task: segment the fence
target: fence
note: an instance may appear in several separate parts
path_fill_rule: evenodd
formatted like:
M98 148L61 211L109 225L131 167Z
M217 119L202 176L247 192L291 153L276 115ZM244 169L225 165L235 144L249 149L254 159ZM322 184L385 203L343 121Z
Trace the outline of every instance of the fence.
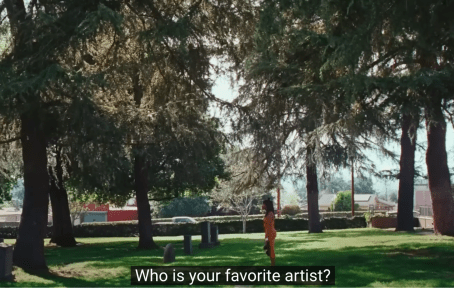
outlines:
M433 216L433 211L431 206L420 206L419 208L420 216L424 216L431 217Z

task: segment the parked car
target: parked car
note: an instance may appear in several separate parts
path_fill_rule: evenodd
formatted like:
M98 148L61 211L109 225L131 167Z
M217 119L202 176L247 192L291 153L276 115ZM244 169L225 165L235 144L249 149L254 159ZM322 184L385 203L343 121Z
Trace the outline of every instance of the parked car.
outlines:
M190 217L182 216L178 217L173 217L172 220L173 223L197 223L199 222L194 219Z

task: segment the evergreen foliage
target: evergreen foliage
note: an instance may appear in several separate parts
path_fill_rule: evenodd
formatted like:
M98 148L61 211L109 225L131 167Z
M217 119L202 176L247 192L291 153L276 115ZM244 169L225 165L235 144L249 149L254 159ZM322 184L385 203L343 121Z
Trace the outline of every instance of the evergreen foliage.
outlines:
M286 215L295 215L301 212L301 210L299 206L297 205L285 205L282 210L281 213L281 214Z
M355 194L377 194L374 188L372 187L374 186L373 182L371 178L357 178L354 183L355 189Z
M11 201L12 197L10 190L11 190L13 184L12 183L12 182L5 181L4 178L0 178L2 179L2 182L0 182L0 204L7 203L5 202Z
M181 198L176 198L171 201L168 205L163 207L161 211L161 215L165 218L167 217L186 216L204 216L211 209L208 203L206 197L179 197Z
M141 195L141 219L149 213L142 209L148 204L148 186L157 198L176 197L184 190L207 191L214 187L216 177L223 178L223 163L219 156L223 149L222 135L218 130L218 120L207 117L208 100L212 99L209 61L212 56L223 57L226 46L232 49L230 55L241 53L242 45L237 45L232 33L241 26L238 22L251 6L249 1L238 1L233 9L229 1L162 1L158 3L138 1L33 1L29 2L5 0L0 3L2 18L1 26L0 89L0 114L3 132L6 124L9 133L0 133L7 143L21 138L22 144L34 135L27 149L23 147L24 155L40 153L39 157L24 156L25 180L26 194L25 199L39 199L28 206L25 214L39 212L42 219L46 204L48 186L42 178L58 179L59 190L64 185L83 197L94 193L97 202L111 202L120 204L130 197L133 189ZM27 254L20 244L15 263L36 268L45 266L41 247L35 255L39 262L27 261ZM43 236L40 221L22 225L21 233L34 227L34 238ZM57 164L55 150L62 155L61 165ZM34 239L39 247L42 239ZM47 167L46 157L50 167L48 176Z
M351 211L352 209L351 200L351 191L346 190L348 191L339 192L331 205L331 211ZM359 204L355 203L355 211L359 210Z
M11 200L15 201L17 204L17 206L22 207L23 203L24 197L25 192L24 183L23 179L19 179L13 187L11 191Z

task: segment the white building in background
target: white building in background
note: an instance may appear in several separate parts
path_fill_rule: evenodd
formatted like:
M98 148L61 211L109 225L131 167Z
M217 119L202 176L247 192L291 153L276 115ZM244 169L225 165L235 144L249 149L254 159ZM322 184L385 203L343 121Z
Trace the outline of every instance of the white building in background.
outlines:
M424 207L424 208L428 207L432 207L432 203L430 191L429 187L428 182L420 182L422 183L415 184L414 187L414 208L416 211L420 211L420 207Z
M21 215L22 213L22 209L17 209L13 207L7 207L9 208L0 209L0 222L20 222Z
M337 194L330 194L324 193L326 194L322 194L318 201L319 203L319 210L322 211L328 211L330 208L331 210L331 205L334 200L335 199Z
M355 194L354 196L355 204L359 204L361 210L367 210L370 208L369 207L373 206L375 210L389 210L387 211L396 210L397 208L397 203L380 199L377 195L373 194Z
M423 182L415 183L414 188L414 210L419 212L423 216L431 216L433 215L432 206L432 202L431 195L428 182L427 181ZM453 196L454 198L454 184L451 185Z
M389 210L389 211L397 209L397 203L392 202L379 199L377 195L373 194L354 194L354 200L355 204L358 204L361 210L369 210L370 207L373 206L375 210ZM331 209L331 205L338 194L322 194L319 200L319 209L321 212L328 211L328 208Z
M19 225L21 219L22 209L17 209L13 207L6 207L8 208L0 209L0 227L5 226L10 226L8 225L10 224L6 225L7 222L11 224L16 223L15 226ZM48 215L48 223L52 223L52 216L51 211Z

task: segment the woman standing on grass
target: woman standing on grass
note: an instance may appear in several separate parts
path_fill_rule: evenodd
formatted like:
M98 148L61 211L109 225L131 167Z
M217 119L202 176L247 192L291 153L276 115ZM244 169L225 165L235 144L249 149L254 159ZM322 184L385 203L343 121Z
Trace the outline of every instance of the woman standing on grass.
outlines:
M275 254L274 247L276 235L275 225L274 218L274 213L273 202L269 199L263 201L262 209L266 211L264 219L265 237L265 246L269 244L269 256L271 260L271 266L275 266Z

